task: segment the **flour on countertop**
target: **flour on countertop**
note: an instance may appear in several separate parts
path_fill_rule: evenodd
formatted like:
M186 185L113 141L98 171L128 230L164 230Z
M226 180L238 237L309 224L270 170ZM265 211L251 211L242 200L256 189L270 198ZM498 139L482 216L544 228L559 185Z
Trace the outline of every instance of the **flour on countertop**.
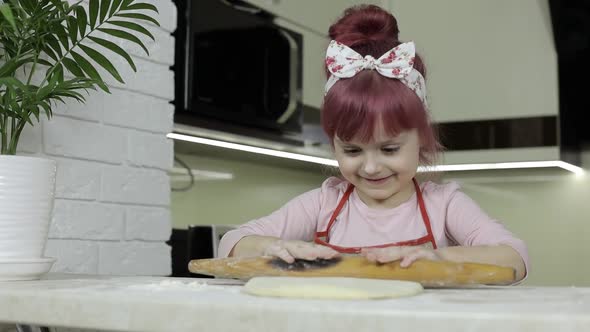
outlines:
M196 289L200 290L209 287L206 283L197 281L187 282L168 280L162 280L158 285L164 288L177 287L183 287L183 288L187 287L191 289Z
M187 291L221 290L233 291L232 290L237 287L225 287L221 286L209 285L205 282L193 281L189 282L170 280L163 280L158 283L153 283L138 285L130 285L129 288L135 289L139 289L155 291L180 291L178 290Z

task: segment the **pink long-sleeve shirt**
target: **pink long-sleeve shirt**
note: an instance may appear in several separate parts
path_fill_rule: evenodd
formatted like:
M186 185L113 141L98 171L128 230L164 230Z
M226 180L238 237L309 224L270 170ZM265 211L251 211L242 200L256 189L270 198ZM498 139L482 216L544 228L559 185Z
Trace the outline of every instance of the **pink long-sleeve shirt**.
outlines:
M528 271L529 259L525 243L510 232L498 221L490 217L471 199L461 191L458 183L437 184L433 182L426 182L421 184L424 202L431 224L433 235L439 248L449 246L508 245L517 251L522 258ZM241 238L250 235L272 236L288 240L313 241L316 232L325 231L330 218L346 190L348 182L335 177L326 179L320 188L309 191L294 198L281 208L268 216L248 222L225 234L219 244L218 257L226 257ZM394 208L388 209L378 209L369 207L360 199L355 190L350 196L330 230L330 244L346 247L364 247L416 239L426 235L427 233L418 205L416 192L409 200Z

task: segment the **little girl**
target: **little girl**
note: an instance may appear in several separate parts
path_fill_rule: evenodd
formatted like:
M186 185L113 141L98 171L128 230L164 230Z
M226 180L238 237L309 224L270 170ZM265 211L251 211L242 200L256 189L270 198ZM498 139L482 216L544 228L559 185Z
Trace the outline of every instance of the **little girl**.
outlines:
M327 84L322 110L322 127L331 140L342 178L329 177L321 187L298 196L270 215L247 223L225 234L220 243L219 257L272 255L291 263L297 258L311 260L319 258L329 259L343 253L364 255L368 260L382 263L399 260L405 268L418 259L441 260L495 264L515 268L517 281L523 279L529 266L526 245L500 223L486 215L473 200L461 192L457 184L418 183L415 177L419 164L432 164L441 148L429 118L424 79L425 67L411 42L402 43L398 39L397 21L390 13L376 6L365 5L349 8L329 30L330 42L326 55Z

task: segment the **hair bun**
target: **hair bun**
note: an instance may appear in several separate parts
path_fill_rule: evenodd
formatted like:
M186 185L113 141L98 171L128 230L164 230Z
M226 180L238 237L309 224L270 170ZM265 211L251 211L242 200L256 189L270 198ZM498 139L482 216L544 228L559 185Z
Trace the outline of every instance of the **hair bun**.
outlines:
M399 31L396 19L391 13L375 5L360 5L348 8L344 11L343 16L332 25L329 30L329 35L331 39L336 40L352 48L356 46L361 46L376 43L399 44L398 37Z

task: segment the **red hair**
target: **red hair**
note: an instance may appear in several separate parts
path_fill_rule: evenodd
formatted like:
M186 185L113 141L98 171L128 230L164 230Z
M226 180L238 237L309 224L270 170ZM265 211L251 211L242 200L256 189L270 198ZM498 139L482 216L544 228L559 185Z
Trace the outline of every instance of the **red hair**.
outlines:
M325 97L322 107L322 125L325 132L331 140L336 136L346 141L357 138L365 142L371 141L375 129L381 121L386 132L391 135L396 135L405 130L417 129L420 139L421 148L420 157L421 162L427 164L432 163L441 149L435 126L430 121L428 111L418 96L399 80L385 77L373 70L363 70L352 78L339 80L329 91ZM348 8L344 14L329 30L330 38L346 45L363 56L370 55L377 59L383 54L401 43L398 39L399 32L396 19L391 14L377 6L371 5L363 5ZM414 67L425 77L425 67L420 57L416 54Z

